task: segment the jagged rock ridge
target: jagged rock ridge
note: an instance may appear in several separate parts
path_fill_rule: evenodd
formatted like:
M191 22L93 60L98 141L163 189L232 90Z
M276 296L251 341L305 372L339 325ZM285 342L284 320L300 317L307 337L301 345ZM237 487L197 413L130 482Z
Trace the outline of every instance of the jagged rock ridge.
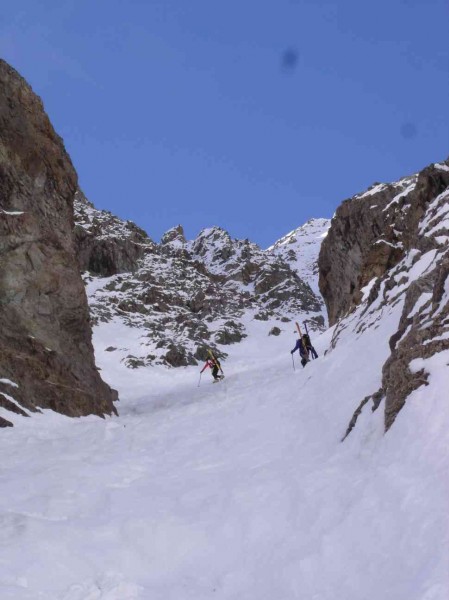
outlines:
M113 404L116 394L101 379L95 367L86 296L76 259L73 232L73 200L77 187L77 176L61 140L54 131L39 99L22 77L4 61L0 60L0 358L0 408L26 415L41 408L49 408L71 416L111 413L115 411ZM12 425L7 418L0 416L0 426Z
M107 211L97 211L84 195L82 191L78 189L75 195L74 205L75 211L75 241L80 272L88 271L93 274L106 277L115 274L134 270L137 264L137 260L143 256L146 248L154 245L145 232L130 221L124 222Z
M142 329L141 353L126 356L126 363L132 367L161 363L176 366L194 364L205 358L208 346L214 348L219 354L224 355L226 346L239 341L245 336L245 320L249 318L287 322L298 317L307 318L312 329L322 329L325 322L322 300L298 274L297 268L300 263L296 258L293 268L278 247L264 250L248 240L236 240L220 227L205 228L194 240L187 241L181 226L174 227L163 236L160 244L155 243L139 229L129 222L124 222L103 211L97 211L80 193L75 203L75 211L78 231L83 230L82 237L78 233L79 255L88 256L83 247L101 248L101 255L109 257L100 264L85 258L81 261L82 268L89 272L85 274L93 321L97 324L118 318L129 326ZM134 257L124 268L126 261L121 258L114 265L112 270L115 274L108 279L100 280L97 276L111 275L112 256ZM323 223L314 225L317 235L323 235L328 223L323 219ZM314 250L316 263L319 247L315 243ZM308 259L313 262L313 251L308 251Z

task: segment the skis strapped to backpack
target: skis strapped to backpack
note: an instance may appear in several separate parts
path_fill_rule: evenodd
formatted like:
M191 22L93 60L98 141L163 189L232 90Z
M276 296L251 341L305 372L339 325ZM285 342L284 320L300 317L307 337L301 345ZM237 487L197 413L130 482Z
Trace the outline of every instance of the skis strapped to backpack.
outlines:
M216 358L211 349L208 349L208 353L210 357L213 362L220 370L223 376L224 376L224 373L220 363L218 359Z
M307 345L311 347L311 343L310 336L308 332L307 324L308 323L304 322L304 326L306 331L306 336L303 337L306 337Z
M309 351L309 355L311 354L313 359L314 359L318 358L318 354L312 344L308 330L306 322L304 322L305 330L306 328L306 333L303 337L305 340Z
M301 340L302 342L303 340L303 335L301 331L300 326L298 322L296 322L296 326L299 336Z
M309 352L308 348L306 344L298 322L296 322L296 325L298 332L300 338L303 346L304 351L306 354L307 360L311 360L309 358Z

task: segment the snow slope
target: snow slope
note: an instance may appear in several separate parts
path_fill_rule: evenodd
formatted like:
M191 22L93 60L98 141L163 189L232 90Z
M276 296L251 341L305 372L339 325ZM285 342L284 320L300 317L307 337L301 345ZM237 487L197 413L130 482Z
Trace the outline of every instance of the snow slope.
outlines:
M313 340L320 357L303 369L293 366L289 351L295 339L290 322L279 337L266 336L266 323L247 318L248 338L234 346L224 366L226 380L213 386L208 372L199 380L199 368L167 369L163 367L129 370L105 349L113 337L129 347L139 342L137 330L125 327L119 320L101 324L95 331L95 348L104 379L120 391L120 417L69 419L51 412L28 419L13 415L16 428L3 432L0 509L0 597L4 600L255 600L337 600L442 600L448 598L449 520L447 508L448 486L449 406L441 390L449 389L448 355L442 353L429 359L429 385L415 390L388 433L384 436L382 410L362 412L354 432L340 443L357 402L380 386L380 369L389 353L388 334L398 326L400 305L384 307L382 320L359 336L352 325L360 315L355 313L340 331L338 345L324 356L331 343L332 329Z
M318 284L318 257L322 241L326 236L331 223L331 219L319 218L311 219L303 225L285 235L274 244L267 249L267 251L282 257L298 275L302 279L307 282L315 294L319 297L321 296Z
M408 249L396 264L363 286L360 303L326 333L311 335L320 357L302 370L289 354L296 338L293 321L283 321L274 312L262 322L250 303L238 316L247 336L229 347L224 381L214 386L208 371L201 376L198 365L171 369L159 365L127 369L129 353L136 356L149 341L144 327L129 327L122 313L109 311L101 296L113 291L118 303L133 299L116 275L104 280L91 279L87 293L99 303L94 339L96 359L105 380L120 391L119 417L71 419L48 411L30 418L8 412L16 427L2 431L0 485L0 600L289 600L446 600L449 596L449 404L449 321L448 190L431 200L417 222L419 244ZM214 271L237 249L236 269L249 244L242 241L230 246L226 233L214 228L200 235L193 250ZM186 244L176 236L166 240L167 249L151 260L146 277L171 277L179 267L177 251ZM404 379L415 382L404 398L384 434L390 393L394 387L392 361ZM411 181L396 190L389 211L403 210L403 192L416 183ZM12 404L18 383L2 377ZM294 233L266 252L283 253ZM355 426L342 443L357 406ZM375 191L361 195L371 204L377 196ZM267 335L275 324L281 335ZM255 257L260 250L248 248Z

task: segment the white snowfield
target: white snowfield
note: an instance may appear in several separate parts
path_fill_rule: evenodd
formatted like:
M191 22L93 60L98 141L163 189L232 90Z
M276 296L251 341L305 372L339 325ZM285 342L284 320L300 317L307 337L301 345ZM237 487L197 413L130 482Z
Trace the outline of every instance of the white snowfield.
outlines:
M312 340L320 356L302 369L295 354L296 372L289 352L295 343L294 324L277 323L283 330L279 338L266 335L274 322L247 321L249 338L231 347L229 358L223 365L225 380L214 386L209 372L204 372L199 386L199 368L171 369L156 367L131 370L118 362L119 354L104 351L113 339L118 347L138 343L137 332L118 323L101 324L95 331L96 356L104 378L120 391L119 417L70 419L50 412L28 418L7 414L16 427L1 432L0 559L0 599L10 600L446 600L449 596L449 402L449 352L441 353L426 361L414 361L410 368L430 372L429 385L413 392L388 433L383 434L383 403L374 414L367 406L347 440L340 442L358 402L379 388L381 367L388 354L388 340L400 317L400 306L383 308L383 317L361 335L355 333L359 310L341 329L336 348L327 353L333 329Z
M225 380L213 386L209 370L200 377L200 366L174 369L158 366L128 369L125 358L149 342L145 328L128 327L118 315L94 328L95 356L103 378L120 393L119 417L70 419L49 411L26 418L0 408L0 414L16 425L0 432L0 600L448 600L449 592L449 350L409 362L410 372L428 374L428 384L412 392L388 433L384 434L384 400L373 414L368 401L349 436L341 442L356 407L381 387L382 366L390 353L389 339L397 330L409 284L434 270L448 251L446 191L430 204L420 223L420 235L439 241L422 254L414 248L388 273L393 286L381 280L378 296L366 307L375 278L364 287L362 304L335 327L311 339L320 357L303 368L289 354L296 341L294 322L256 320L250 309L241 318L248 335L241 343L223 347L229 355L223 365ZM289 234L265 252L280 254L316 285L316 256L329 225L325 220L315 220ZM449 302L449 281L447 277L439 307L431 304L426 286L409 311L427 328ZM206 239L218 232L211 228L198 237L202 260L214 262ZM18 384L0 375L7 399L13 403ZM107 279L90 281L89 296L100 296ZM402 195L414 181L405 179L393 185ZM278 337L267 334L275 324L282 330ZM437 339L448 339L449 322ZM372 190L360 196L371 202Z

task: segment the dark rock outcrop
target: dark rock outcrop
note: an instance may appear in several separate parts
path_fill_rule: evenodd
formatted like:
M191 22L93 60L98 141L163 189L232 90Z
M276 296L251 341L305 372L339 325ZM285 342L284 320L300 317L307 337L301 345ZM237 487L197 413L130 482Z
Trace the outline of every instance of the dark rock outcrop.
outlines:
M275 326L276 327L271 328L271 329L268 334L270 336L279 336L281 332L281 330L280 328Z
M437 196L446 189L449 179L449 172L431 165L416 175L405 178L393 184L376 184L365 193L357 195L341 204L331 222L331 226L322 244L319 257L319 286L328 311L329 325L333 324L361 301L363 288L375 277L382 277L403 258L405 254L414 247L424 252L432 247L432 241L420 235L418 225L429 203Z
M339 206L331 222L331 226L321 248L319 258L319 286L328 311L329 324L332 325L360 302L362 288L374 277L379 277L398 262L403 255L403 247L400 245L394 220L395 214L388 213L385 209L395 196L405 189L405 184L398 189L391 185L378 185L367 192L345 201Z
M334 334L333 344L338 343L338 335L346 326L344 316L360 307L352 326L356 334L373 325L373 320L381 317L383 309L399 305L401 310L399 324L389 341L391 353L382 368L382 384L380 390L365 399L355 413L347 433L352 429L359 413L370 398L385 400L385 429L389 428L412 392L429 381L425 368L412 369L410 364L422 364L433 355L449 349L449 225L449 159L445 162L431 165L416 175L392 184L378 184L366 192L344 202L337 211L319 256L320 276L320 287L329 312L330 325L340 321Z
M88 271L94 275L107 276L125 272L133 272L136 268L138 259L142 257L145 252L151 250L154 244L144 231L130 221L122 221L107 211L98 211L87 199L79 188L75 195L74 203L75 217L75 242L76 252L81 272Z
M77 186L77 176L60 138L54 131L39 99L20 75L6 63L0 59L0 373L2 406L8 402L32 411L41 408L49 408L71 416L94 414L103 415L115 412L113 404L116 394L101 379L95 366L86 296L76 259L73 229L73 201Z
M387 430L392 425L397 415L406 402L407 398L414 390L423 385L427 385L428 373L423 369L412 371L409 366L414 359L427 359L438 353L449 349L449 302L442 304L442 288L445 282L449 282L449 248L436 267L428 274L420 278L407 289L404 305L398 330L390 340L391 355L383 366L382 375L382 386L385 391L385 425ZM414 314L413 309L420 298L425 298L430 297Z

